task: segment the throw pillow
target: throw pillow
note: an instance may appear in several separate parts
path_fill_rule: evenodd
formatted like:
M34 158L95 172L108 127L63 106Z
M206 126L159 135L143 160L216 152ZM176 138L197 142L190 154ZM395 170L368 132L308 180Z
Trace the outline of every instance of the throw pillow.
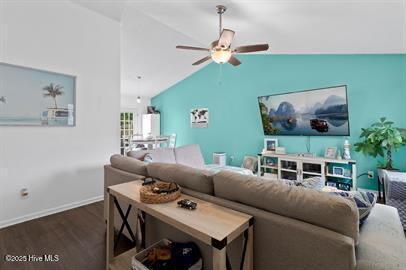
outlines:
M139 161L144 161L145 157L149 154L147 153L143 155L142 155L135 159L141 160Z
M144 155L143 161L147 163L152 163L153 161L152 156L148 153Z
M284 179L280 180L283 184L290 186L295 186L313 189L317 190L321 190L325 185L324 184L325 180L321 177L309 177L311 178L306 178L301 181L297 181Z
M309 177L311 178L306 178L297 184L298 186L302 186L306 188L317 189L315 190L320 190L325 186L325 182L323 178L321 177Z
M340 191L338 192L329 192L329 194L332 194L344 197L345 198L352 200L356 203L359 213L359 222L360 226L363 224L369 215L377 200L377 197L375 193L364 191Z

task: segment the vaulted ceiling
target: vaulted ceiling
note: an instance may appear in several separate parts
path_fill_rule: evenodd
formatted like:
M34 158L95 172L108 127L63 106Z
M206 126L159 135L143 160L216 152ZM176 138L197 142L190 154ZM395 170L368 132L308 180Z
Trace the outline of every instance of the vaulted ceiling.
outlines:
M122 88L123 94L141 95L147 97L153 96L189 75L201 67L193 67L191 63L204 56L206 52L179 51L174 48L179 44L201 46L207 47L218 36L218 19L215 9L215 5L222 4L228 7L224 17L224 26L236 31L234 46L255 43L270 43L272 49L267 53L282 54L327 54L406 53L406 0L287 0L283 1L245 0L203 1L181 0L132 0L124 1L82 0L71 1L122 23ZM139 74L143 77L139 83L136 78Z

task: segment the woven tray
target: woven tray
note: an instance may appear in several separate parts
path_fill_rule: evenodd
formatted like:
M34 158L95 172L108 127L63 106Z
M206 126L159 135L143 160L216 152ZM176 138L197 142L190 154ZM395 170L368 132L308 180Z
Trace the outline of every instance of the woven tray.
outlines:
M168 202L173 201L179 198L181 194L181 191L180 186L177 191L170 193L163 193L159 194L155 193L152 191L154 187L157 187L163 189L171 188L169 187L171 183L161 182L156 182L156 183L149 185L148 185L141 187L140 192L140 199L143 203L154 204L164 203ZM174 184L172 182L172 188Z

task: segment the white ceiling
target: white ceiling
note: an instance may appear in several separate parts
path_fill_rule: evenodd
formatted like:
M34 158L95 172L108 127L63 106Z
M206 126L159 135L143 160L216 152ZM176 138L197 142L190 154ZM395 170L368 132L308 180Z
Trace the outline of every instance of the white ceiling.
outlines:
M271 53L280 54L321 54L334 53L338 54L365 53L406 53L406 0L278 0L274 1L254 0L196 1L188 0L130 0L126 1L90 0L71 0L122 23L122 58L123 94L151 97L189 75L202 66L194 67L190 64L203 56L204 52L181 51L174 49L177 44L200 46L206 46L218 36L218 19L215 9L216 4L225 4L228 8L224 18L224 26L236 31L234 46L257 43L271 43ZM137 74L143 76L141 83L135 83Z
M135 10L128 11L124 12L123 18L126 23L122 23L121 51L122 55L121 63L122 85L122 94L127 95L139 95L143 97L151 97L186 77L200 68L202 68L190 65L197 59L205 56L205 52L200 52L180 51L175 48L178 43L191 44L196 44L197 42L189 37ZM136 79L140 75L142 79Z

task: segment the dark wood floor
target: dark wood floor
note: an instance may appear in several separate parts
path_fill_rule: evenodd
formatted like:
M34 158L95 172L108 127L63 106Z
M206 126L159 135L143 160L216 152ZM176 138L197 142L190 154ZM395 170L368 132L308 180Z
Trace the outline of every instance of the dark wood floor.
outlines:
M7 270L33 269L37 270L48 269L56 270L60 269L75 270L100 270L105 269L105 223L103 217L103 202L95 203L49 216L12 226L0 230L0 270ZM6 255L16 255L20 256L29 255L34 255L38 256L47 255L59 255L59 262L6 262ZM118 254L132 247L132 244L124 237L122 237L116 251Z

